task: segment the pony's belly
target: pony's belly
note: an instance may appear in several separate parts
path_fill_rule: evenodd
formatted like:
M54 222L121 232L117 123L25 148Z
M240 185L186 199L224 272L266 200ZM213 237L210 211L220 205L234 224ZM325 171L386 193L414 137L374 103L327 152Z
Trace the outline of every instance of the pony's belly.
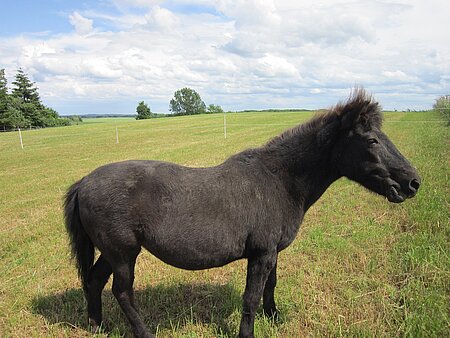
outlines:
M208 238L203 238L195 235L181 238L177 236L165 240L154 238L150 240L146 240L143 245L148 251L161 260L170 265L180 268L190 270L199 270L222 266L236 260L244 257L245 244L245 240L226 240L222 237Z
M223 266L231 262L243 257L243 255L231 254L222 254L207 252L197 252L193 253L192 250L186 250L178 249L176 252L170 251L166 248L148 247L146 244L145 248L158 258L164 262L175 267L188 270L200 270Z
M153 253L154 255L165 263L178 268L188 270L201 270L219 267L223 266L238 259L243 257L233 257L223 258L223 257L212 259L211 257L203 259L196 257L181 256L165 255L160 255Z

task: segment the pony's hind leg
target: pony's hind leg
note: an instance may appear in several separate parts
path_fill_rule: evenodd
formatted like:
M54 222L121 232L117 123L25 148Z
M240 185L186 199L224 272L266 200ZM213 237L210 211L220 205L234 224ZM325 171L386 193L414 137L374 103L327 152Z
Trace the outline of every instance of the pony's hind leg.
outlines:
M103 289L109 278L112 272L111 266L104 257L102 254L97 260L97 261L91 269L89 275L86 299L87 297L89 323L93 332L97 332L101 324L102 320L102 303L101 296Z
M137 254L133 257L128 257L128 261L123 259L118 263L117 261L113 267L113 283L112 290L114 295L130 323L134 336L137 337L154 338L154 336L149 333L135 306L134 301L133 285L134 279L134 270Z
M277 265L275 265L270 273L266 282L263 294L263 310L265 315L276 320L278 317L278 311L276 307L274 296L274 292L276 285L277 280L276 271Z

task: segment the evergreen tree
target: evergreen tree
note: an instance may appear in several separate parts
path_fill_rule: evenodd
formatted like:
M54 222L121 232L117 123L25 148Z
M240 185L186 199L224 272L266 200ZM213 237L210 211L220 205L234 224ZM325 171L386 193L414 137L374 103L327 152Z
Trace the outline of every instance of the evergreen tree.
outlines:
M11 83L16 87L12 89L12 94L13 96L21 99L23 103L29 103L40 104L40 98L38 93L38 89L35 86L34 82L31 82L28 77L21 68L19 68L16 75L15 80Z
M7 90L7 81L5 75L4 69L0 69L0 125L2 125L4 130L6 129L6 124L7 118L6 114L7 110L7 101L8 97Z
M66 118L60 118L58 114L54 109L47 107L41 103L38 90L22 69L19 69L13 82L14 87L11 94L8 94L4 69L0 69L0 129L8 130L20 127L42 127L70 125L70 120Z
M149 106L143 101L140 101L136 109L137 114L136 118L137 120L144 119L148 119L153 117L153 115L151 111Z
M7 82L4 69L0 69L0 115L6 111L7 109L7 103L8 95Z
M7 108L5 112L0 115L0 126L7 130L20 127L23 128L31 126L32 124L30 120L24 116L22 109L23 104L20 99L16 98L11 95L8 95L7 100Z
M186 87L179 90L175 92L174 97L170 102L170 106L169 109L176 115L188 115L205 113L206 109L206 105L202 100L199 94L194 90Z

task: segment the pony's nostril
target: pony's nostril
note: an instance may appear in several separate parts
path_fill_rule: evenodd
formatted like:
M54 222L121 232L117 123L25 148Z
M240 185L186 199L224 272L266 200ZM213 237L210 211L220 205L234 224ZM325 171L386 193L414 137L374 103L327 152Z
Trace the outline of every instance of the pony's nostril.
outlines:
M409 185L412 190L416 191L418 190L420 186L420 182L416 179L414 179L410 181Z

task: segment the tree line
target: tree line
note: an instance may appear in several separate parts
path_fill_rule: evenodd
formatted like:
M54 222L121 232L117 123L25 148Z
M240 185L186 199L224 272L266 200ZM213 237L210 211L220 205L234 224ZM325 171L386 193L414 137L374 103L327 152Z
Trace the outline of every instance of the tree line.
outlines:
M55 110L46 106L42 103L35 83L31 81L21 68L19 68L12 84L13 86L9 93L4 69L0 69L0 128L3 130L12 130L18 128L41 127L49 127L70 125L73 121L80 120L79 117L65 118L61 118Z
M19 68L12 84L13 86L9 92L4 69L0 69L0 130L11 130L19 128L65 126L75 123L82 122L81 116L72 116L61 118L58 112L42 103L35 83L31 81L21 68ZM173 116L215 113L223 113L223 109L218 105L211 104L207 106L201 98L199 93L190 88L186 87L176 91L170 102L169 107L171 114L157 114L153 113L148 105L143 101L139 102L136 111L136 119L146 119L167 116ZM450 95L445 95L438 98L433 106L433 108L439 111L450 124Z
M174 116L217 113L224 113L223 109L218 105L211 104L207 106L201 98L200 94L191 88L186 87L176 91L173 98L170 100L169 109L172 113L169 115L165 115L152 113L150 107L143 101L139 102L135 112L137 112L136 119L147 119L162 116Z
M13 130L18 128L43 127L66 126L74 123L83 122L80 116L72 116L63 118L59 116L58 112L42 103L38 91L39 90L20 67L12 83L13 87L9 91L4 69L0 69L0 130ZM218 105L211 104L207 106L196 91L186 87L176 91L173 98L170 102L169 109L172 114L158 114L152 113L150 107L143 101L139 102L136 111L136 119L145 119L166 116L172 116L189 115L211 113L223 113L222 108Z

